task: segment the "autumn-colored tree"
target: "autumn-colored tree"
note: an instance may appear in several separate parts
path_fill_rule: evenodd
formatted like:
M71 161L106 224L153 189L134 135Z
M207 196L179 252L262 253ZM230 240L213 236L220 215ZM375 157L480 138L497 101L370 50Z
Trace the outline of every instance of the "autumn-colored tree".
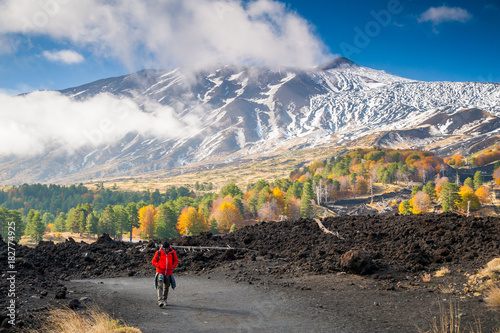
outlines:
M438 198L440 197L440 193L444 184L448 182L450 182L449 181L448 177L437 177L435 180L435 184L436 197Z
M298 180L300 182L304 182L307 178L307 176L305 175L303 175L299 177Z
M356 179L356 192L360 195L368 193L368 192L370 188L369 180L368 180L361 176L357 176Z
M493 177L496 181L496 185L500 185L500 167L496 169L493 174Z
M232 198L228 196L218 205L217 199L214 203L212 212L211 216L215 218L217 222L219 232L226 232L230 229L233 224L241 225L243 218L241 214L239 209L231 202Z
M286 204L286 215L289 220L298 220L300 217L300 211L301 201L293 196L288 199L288 200Z
M412 207L410 202L408 201L402 201L399 206L398 210L401 215L408 215L412 214Z
M279 209L279 215L280 215L284 214L285 210L286 204L283 193L280 189L279 187L276 187L272 189L272 198L276 203Z
M340 187L340 191L342 195L342 196L346 196L348 188L349 188L349 176L346 175L339 178Z
M277 204L276 200L273 199L269 202L267 202L259 209L258 214L259 219L265 221L277 221L282 212L281 208Z
M311 175L315 175L317 170L317 169L321 168L325 167L324 166L323 162L317 161L315 162L313 162L308 168L309 171Z
M478 197L470 187L466 186L462 186L460 189L459 193L460 199L458 203L458 208L462 209L464 211L472 210L476 210L480 208L481 206L480 202Z
M422 191L418 191L413 197L414 198L410 199L410 203L412 207L412 213L415 214L420 214L429 212L432 208L431 201L429 195Z
M138 213L139 217L139 227L141 234L141 239L149 239L153 237L155 233L157 225L157 221L158 211L153 205L149 205L141 208Z
M454 160L454 164L457 168L458 167L462 166L465 162L465 160L463 156L458 154L457 155L453 155L452 158Z
M481 186L475 192L476 196L478 197L481 204L483 205L487 204L491 202L490 196L490 192L488 189L488 188Z
M178 219L177 228L182 235L196 235L202 232L210 231L210 227L207 222L206 218L202 213L201 209L197 210L196 208L192 207L185 207L182 211Z

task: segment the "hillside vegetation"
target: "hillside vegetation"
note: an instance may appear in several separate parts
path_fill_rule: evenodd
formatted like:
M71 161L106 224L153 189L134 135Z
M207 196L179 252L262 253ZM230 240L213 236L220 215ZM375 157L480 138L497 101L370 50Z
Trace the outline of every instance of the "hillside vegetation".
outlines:
M307 164L299 163L284 177L271 180L260 179L244 187L231 179L219 189L212 182L200 182L194 174L194 181L184 186L169 186L163 191L123 191L114 186L110 188L101 183L93 187L81 185L64 186L35 184L10 187L0 191L0 230L3 236L7 236L7 223L15 220L17 227L16 238L26 235L39 242L45 232L69 232L92 235L107 233L116 238L129 237L139 237L143 239L173 237L198 234L202 232L225 233L261 221L295 220L301 217L308 218L326 211L320 206L351 198L372 196L390 186L408 187L412 190L411 199L399 202L395 200L389 205L398 206L400 214L418 214L434 211L461 211L468 214L491 202L493 198L491 188L483 185L483 175L478 172L462 184L455 176L456 172L450 165L458 166L463 164L464 157L456 156L444 160L430 152L413 150L371 149L358 148ZM500 168L492 175L500 181ZM481 160L478 156L473 161Z

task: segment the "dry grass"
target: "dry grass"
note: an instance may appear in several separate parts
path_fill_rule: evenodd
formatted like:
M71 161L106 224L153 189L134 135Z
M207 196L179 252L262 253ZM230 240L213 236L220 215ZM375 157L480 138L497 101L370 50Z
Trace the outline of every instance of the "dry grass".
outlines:
M457 302L451 301L448 309L444 307L439 302L439 316L433 318L430 330L424 332L427 333L482 333L481 323L479 319L475 318L474 325L469 325L469 330L467 330L461 326L461 322L460 318L462 315L459 307ZM421 333L425 333L419 328L418 331Z
M69 309L54 309L49 312L49 316L46 320L46 322L42 329L37 332L58 333L142 333L139 329L125 326L120 324L119 320L114 319L106 313L102 312L97 309L90 309L87 314L81 314Z
M441 304L439 305L440 313L438 318L434 317L433 321L431 325L431 329L424 333L459 333L463 332L460 325L459 307L452 302L451 301L448 310L443 308ZM423 333L422 332L419 328L419 332Z
M445 267L441 267L438 271L435 272L434 276L437 277L442 277L446 275L451 273L449 269L450 268Z
M486 268L491 272L496 273L500 273L500 258L496 258L489 262L488 261Z
M441 285L440 287L439 285L439 291L444 294L450 294L454 293L454 290L452 285L448 285L448 286Z
M491 308L495 310L499 310L500 308L500 288L497 286L495 286L490 288L485 298L485 301L487 305Z
M427 283L431 281L431 274L429 273L425 273L421 275L421 278L423 282Z
M486 267L481 270L476 274L469 276L466 291L473 291L480 292L485 290L489 288L494 288L500 281L500 258L496 258L491 261L487 263Z

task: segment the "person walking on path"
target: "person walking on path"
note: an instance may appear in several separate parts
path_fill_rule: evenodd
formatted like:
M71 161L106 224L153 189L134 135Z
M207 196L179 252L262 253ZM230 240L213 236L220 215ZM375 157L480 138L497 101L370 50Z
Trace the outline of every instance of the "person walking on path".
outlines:
M152 260L152 264L156 267L155 282L155 286L157 290L158 307L162 307L167 305L167 301L169 288L175 289L175 280L173 276L173 269L178 265L178 259L175 251L171 248L169 243L165 241L162 246L155 254Z

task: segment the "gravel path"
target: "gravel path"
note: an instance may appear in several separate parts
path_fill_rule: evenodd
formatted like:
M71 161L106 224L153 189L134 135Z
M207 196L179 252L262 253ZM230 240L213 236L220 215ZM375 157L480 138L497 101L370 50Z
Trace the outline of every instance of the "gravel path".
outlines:
M140 328L144 333L153 332L310 332L351 332L353 330L337 326L334 318L318 312L314 305L284 293L241 283L239 284L219 278L211 278L195 276L177 276L177 290L170 291L168 307L160 308L156 305L156 296L152 278L117 278L73 281L71 288L78 289L86 289L101 308L110 312L117 318L121 318L129 325Z

